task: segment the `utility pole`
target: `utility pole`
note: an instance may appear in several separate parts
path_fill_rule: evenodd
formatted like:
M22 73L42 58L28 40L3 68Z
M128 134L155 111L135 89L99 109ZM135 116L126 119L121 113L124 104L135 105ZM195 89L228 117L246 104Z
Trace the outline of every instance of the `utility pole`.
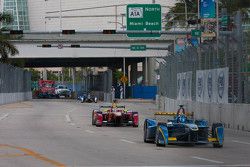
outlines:
M60 10L60 31L62 31L62 0L58 0L61 2L59 2Z
M217 41L216 39L217 51L217 58L216 56L217 62L216 61L217 64L217 68L219 65L219 61L218 63L219 59L219 2L218 4L219 0L217 0L216 3L216 26L217 24L216 31L216 37Z

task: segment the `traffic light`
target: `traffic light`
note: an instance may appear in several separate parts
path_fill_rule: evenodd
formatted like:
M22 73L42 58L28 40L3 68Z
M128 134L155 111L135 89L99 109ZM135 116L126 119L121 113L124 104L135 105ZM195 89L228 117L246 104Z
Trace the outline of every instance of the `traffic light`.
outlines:
M10 34L13 35L19 34L23 34L23 30L10 30Z
M62 30L62 34L75 34L75 30Z
M116 34L116 30L103 30L103 34Z
M80 45L78 44L73 44L72 43L71 48L80 48Z
M51 48L51 44L42 44L42 47L45 48Z

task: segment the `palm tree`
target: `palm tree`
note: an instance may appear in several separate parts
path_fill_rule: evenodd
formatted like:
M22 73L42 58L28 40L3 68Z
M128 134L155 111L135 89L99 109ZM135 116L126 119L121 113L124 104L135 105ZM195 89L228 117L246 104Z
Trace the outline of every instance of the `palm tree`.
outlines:
M8 61L8 57L9 55L13 56L19 53L16 47L9 41L9 37L1 32L4 30L6 30L6 28L4 27L0 29L0 57L1 55L0 61L4 63L7 63ZM3 23L7 25L11 23L13 20L13 16L7 13L0 13L0 21L1 25Z

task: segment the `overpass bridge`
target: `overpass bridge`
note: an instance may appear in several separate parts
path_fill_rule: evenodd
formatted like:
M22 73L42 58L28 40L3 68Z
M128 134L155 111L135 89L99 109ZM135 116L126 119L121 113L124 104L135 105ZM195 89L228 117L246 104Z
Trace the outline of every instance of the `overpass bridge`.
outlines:
M64 34L56 32L31 32L33 33L28 33L12 35L12 43L16 45L20 53L10 58L15 59L25 59L25 67L60 67L95 66L122 67L124 56L127 64L144 61L146 57L153 57L157 58L166 56L168 51L168 46L175 40L175 34L162 34L160 38L128 38L125 33L115 34L105 34L93 32L89 32L70 34ZM131 51L130 49L131 45L146 45L146 49L142 51ZM186 35L180 34L181 37Z

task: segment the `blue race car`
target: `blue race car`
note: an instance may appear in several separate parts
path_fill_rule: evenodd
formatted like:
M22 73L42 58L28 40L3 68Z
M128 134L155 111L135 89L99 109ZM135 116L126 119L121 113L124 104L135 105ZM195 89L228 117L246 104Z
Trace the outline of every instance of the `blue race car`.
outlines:
M165 146L169 144L205 144L212 143L214 148L215 147L219 148L223 147L224 135L224 129L222 123L213 123L211 130L208 125L208 121L204 120L193 120L193 114L187 113L186 114L183 108L183 113L180 113L180 109L175 113L163 112L159 112L155 113L155 116L160 115L165 117L170 116L174 118L163 122L159 122L155 119L145 119L144 126L144 142L148 143L149 142L154 142L158 146Z

